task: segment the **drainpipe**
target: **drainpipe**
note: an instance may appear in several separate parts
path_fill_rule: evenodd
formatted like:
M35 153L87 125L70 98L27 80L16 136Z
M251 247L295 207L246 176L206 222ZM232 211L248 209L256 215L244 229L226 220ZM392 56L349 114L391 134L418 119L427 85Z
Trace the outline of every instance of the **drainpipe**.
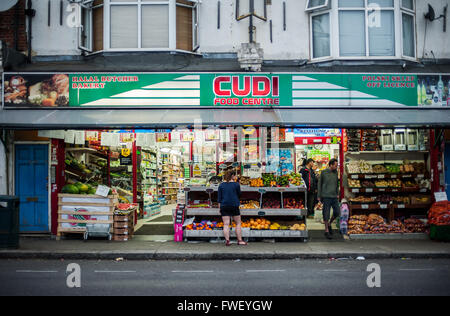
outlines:
M35 16L36 12L33 8L32 10L32 0L28 0L27 3L27 9L25 9L25 15L27 16L28 20L28 54L27 58L29 63L31 63L32 58L31 53L32 55L32 44L31 46L32 40L32 18Z
M18 38L19 18L19 7L20 3L18 2L15 7L14 11L14 42L15 50L18 51L19 51Z

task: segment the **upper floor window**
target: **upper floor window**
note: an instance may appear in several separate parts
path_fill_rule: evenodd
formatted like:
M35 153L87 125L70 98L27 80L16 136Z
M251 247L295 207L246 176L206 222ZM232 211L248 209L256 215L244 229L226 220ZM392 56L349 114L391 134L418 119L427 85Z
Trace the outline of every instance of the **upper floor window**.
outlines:
M177 49L189 51L195 51L199 47L198 28L198 0L97 0L95 1L85 1L82 11L82 27L80 33L80 48L89 52L101 50L114 51L147 50L173 50Z
M311 32L311 43L312 59L317 60L328 58L356 59L363 58L415 58L415 13L414 0L329 0L330 4L325 0L309 0L307 4L307 10L312 12L310 16Z

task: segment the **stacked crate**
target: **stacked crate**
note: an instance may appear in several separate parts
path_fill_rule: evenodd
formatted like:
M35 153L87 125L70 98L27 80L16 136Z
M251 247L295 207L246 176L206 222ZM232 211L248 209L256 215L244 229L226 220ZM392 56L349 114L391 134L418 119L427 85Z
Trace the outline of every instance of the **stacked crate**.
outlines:
M134 217L135 211L131 211L126 215L114 215L113 234L113 240L116 241L127 241L132 238L132 237L134 233Z

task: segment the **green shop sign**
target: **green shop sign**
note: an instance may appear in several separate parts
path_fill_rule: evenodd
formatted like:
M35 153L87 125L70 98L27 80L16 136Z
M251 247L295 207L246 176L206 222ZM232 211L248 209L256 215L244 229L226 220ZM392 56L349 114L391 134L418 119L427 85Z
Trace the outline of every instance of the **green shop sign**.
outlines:
M174 108L189 107L194 108L275 107L279 108L288 107L392 107L419 106L418 90L422 94L417 75L334 73L308 73L304 74L280 73L108 73L76 73L54 74L30 73L15 74L4 73L4 97L3 104L5 108L56 107L101 108L131 107L136 108Z

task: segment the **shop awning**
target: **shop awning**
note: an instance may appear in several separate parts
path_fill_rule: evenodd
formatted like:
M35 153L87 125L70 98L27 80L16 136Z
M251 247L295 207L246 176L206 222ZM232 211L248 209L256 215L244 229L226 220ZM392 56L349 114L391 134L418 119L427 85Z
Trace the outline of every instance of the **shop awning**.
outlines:
M106 110L100 109L60 110L50 110L46 109L24 110L0 110L0 127L11 129L80 129L135 128L170 127L180 125L193 125L198 119L205 125L271 125L321 127L405 127L450 127L450 109L426 109L422 108L388 109L329 109L322 108L282 109L217 109L206 108L202 109L122 109Z

